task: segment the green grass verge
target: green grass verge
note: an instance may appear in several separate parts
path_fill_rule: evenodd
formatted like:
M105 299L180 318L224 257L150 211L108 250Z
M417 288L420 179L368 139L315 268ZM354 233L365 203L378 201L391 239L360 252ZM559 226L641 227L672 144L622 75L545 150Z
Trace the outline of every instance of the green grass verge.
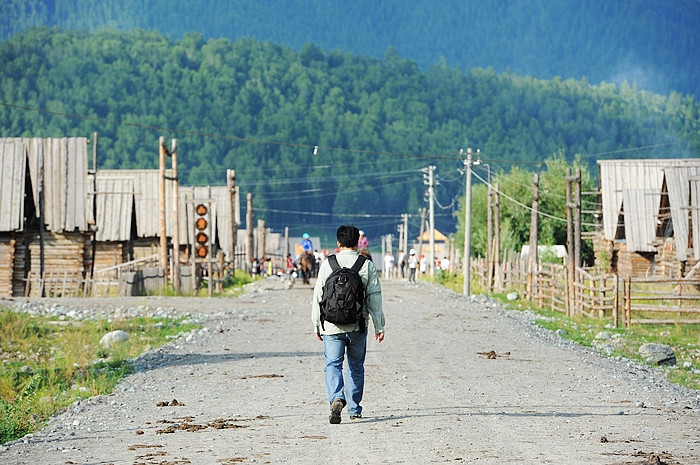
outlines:
M0 443L12 441L38 429L54 414L79 399L111 392L121 378L132 372L132 359L153 348L163 345L176 335L190 331L200 326L184 322L184 318L174 319L140 317L109 322L105 320L88 321L61 320L57 318L17 313L0 307ZM114 348L108 350L99 345L100 339L105 333L120 329L130 333L130 339Z

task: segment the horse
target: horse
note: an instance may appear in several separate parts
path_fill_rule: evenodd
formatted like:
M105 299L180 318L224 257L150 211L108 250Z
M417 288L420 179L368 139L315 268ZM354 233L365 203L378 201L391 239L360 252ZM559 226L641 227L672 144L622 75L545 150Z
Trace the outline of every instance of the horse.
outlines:
M313 252L309 251L302 252L298 261L299 269L304 284L310 284L310 278L312 274L315 264L315 258Z

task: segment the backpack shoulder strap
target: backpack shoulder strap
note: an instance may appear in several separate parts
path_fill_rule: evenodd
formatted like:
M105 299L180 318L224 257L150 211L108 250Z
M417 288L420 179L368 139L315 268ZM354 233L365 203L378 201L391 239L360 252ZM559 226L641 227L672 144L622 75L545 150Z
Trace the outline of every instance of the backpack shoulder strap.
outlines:
M367 258L363 255L358 255L358 256L355 262L352 267L353 270L358 273L364 264Z
M335 271L341 268L340 267L336 257L335 254L328 256L329 265L331 266L331 270L334 271Z

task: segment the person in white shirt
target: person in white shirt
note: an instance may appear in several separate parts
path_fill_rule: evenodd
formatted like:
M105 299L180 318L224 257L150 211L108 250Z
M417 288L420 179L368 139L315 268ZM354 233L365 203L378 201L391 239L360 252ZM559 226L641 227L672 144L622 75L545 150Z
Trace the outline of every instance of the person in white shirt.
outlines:
M383 270L384 278L386 279L390 279L392 275L393 270L395 261L393 254L389 251L387 251L384 257L383 265L384 264Z
M440 263L441 269L444 271L449 272L451 263L449 259L446 257L444 257L442 261Z
M409 283L416 283L416 269L418 265L418 259L414 249L410 249L409 254L408 264L409 272L409 278L408 276Z

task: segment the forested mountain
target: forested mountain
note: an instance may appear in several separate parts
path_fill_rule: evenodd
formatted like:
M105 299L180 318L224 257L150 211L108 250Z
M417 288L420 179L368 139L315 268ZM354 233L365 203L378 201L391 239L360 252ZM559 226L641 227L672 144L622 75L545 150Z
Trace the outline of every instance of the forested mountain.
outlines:
M394 47L399 55L415 62L424 71L444 59L448 66L466 71L478 67L547 79L555 77L585 79L594 84L605 82L620 84L625 80L634 87L665 94L673 90L686 94L700 95L700 74L696 71L700 58L700 0L651 1L647 0L612 1L608 0L357 0L349 1L307 0L113 0L87 1L65 0L3 0L0 4L0 40L38 25L93 31L106 27L124 30L138 28L160 32L173 39L180 39L188 32L201 32L205 38L227 38L234 42L243 37L276 43L299 51L308 42L326 50L340 50L358 55L382 58L389 47Z
M305 45L300 51L254 40L206 39L193 32L176 41L158 33L139 30L129 32L101 31L94 34L39 28L0 43L0 136L54 137L99 134L100 168L156 168L158 136L178 139L181 182L223 184L226 168L236 169L243 193L253 192L258 215L274 228L304 224L333 231L339 221L352 221L377 234L392 230L402 212L416 213L425 203L421 168L435 164L439 181L437 227L447 233L455 229L454 200L464 193L460 148L480 148L483 165L495 172L517 166L536 169L537 163L561 150L570 161L576 153L586 162L615 157L686 157L700 154L700 112L695 98L675 93L664 96L612 84L592 85L584 80L540 80L487 69L460 70L437 64L422 72L416 63L389 49L382 60Z

